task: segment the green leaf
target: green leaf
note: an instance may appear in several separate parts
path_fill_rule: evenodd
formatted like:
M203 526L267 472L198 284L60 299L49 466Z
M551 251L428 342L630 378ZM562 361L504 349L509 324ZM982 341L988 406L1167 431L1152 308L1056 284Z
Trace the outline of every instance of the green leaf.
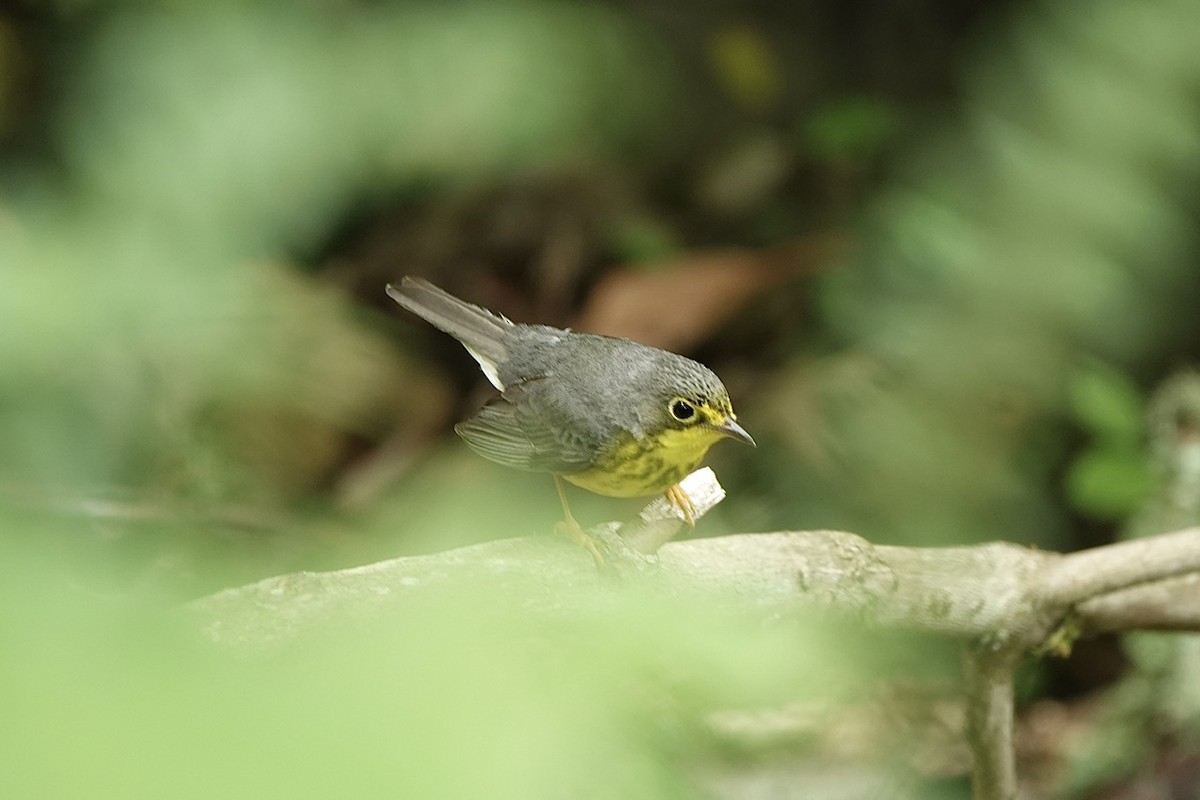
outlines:
M896 114L882 101L865 97L846 97L818 109L805 124L804 137L808 146L819 159L832 160L861 157L879 150L892 136L896 129Z
M1145 458L1137 450L1105 449L1094 449L1084 452L1071 466L1066 479L1068 496L1073 506L1089 516L1106 520L1120 520L1129 516L1141 505L1151 486L1151 475Z
M1104 441L1134 446L1141 441L1145 416L1143 399L1137 387L1128 376L1099 361L1089 363L1077 369L1070 379L1068 387L1070 408L1073 416L1093 436Z

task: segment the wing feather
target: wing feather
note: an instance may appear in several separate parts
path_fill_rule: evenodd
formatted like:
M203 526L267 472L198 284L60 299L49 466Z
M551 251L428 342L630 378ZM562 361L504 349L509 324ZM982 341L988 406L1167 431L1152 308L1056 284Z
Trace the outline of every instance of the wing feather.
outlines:
M456 425L455 430L473 450L488 459L507 466L525 470L536 469L533 465L537 454L535 446L522 431L515 406L501 399L482 408L475 416Z
M584 470L591 466L594 454L580 437L563 435L560 425L555 425L560 413L542 403L539 380L513 386L500 398L484 407L473 417L455 426L455 430L474 451L493 461L513 468L568 474Z
M457 339L478 363L490 382L503 392L505 387L499 376L500 365L509 358L505 343L507 334L515 326L508 319L457 298L424 279L405 276L398 286L389 284L386 288L387 294L400 305Z

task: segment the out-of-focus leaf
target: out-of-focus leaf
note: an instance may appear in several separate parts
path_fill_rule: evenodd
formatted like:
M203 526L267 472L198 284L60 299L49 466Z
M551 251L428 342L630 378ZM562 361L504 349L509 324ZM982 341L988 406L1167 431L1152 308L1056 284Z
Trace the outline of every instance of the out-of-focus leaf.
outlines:
M781 282L829 267L845 255L847 240L834 234L767 251L739 250L694 253L663 265L609 271L596 287L574 326L581 330L625 337L675 351L687 351L716 331L752 297Z
M717 77L735 101L752 110L765 110L778 100L783 88L783 76L769 42L761 31L746 25L731 25L718 29L711 42L711 56Z
M808 118L804 127L804 136L807 147L818 159L841 160L849 158L860 158L878 151L894 133L897 128L895 114L882 100L863 97L847 97L818 109Z
M1073 463L1067 475L1066 486L1069 498L1073 506L1090 516L1100 519L1117 521L1129 517L1145 499L1152 485L1152 479L1145 457L1135 449L1093 449L1085 452Z
M1117 521L1129 518L1149 494L1153 484L1153 477L1144 445L1145 404L1136 386L1128 376L1101 362L1092 360L1079 367L1070 375L1067 387L1070 412L1093 440L1070 466L1066 479L1067 499L1076 509L1094 518Z
M1128 376L1102 363L1093 361L1078 369L1071 375L1068 385L1070 410L1083 427L1093 436L1104 441L1134 446L1142 437L1145 424L1144 401L1136 386Z
M634 262L666 259L678 253L680 246L679 237L666 225L656 220L643 216L622 218L609 230L609 246L613 248L620 259Z
M772 133L763 131L737 140L730 148L720 154L698 174L696 190L699 202L706 207L723 214L738 214L757 207L778 190L791 173L794 160L794 156L782 138Z

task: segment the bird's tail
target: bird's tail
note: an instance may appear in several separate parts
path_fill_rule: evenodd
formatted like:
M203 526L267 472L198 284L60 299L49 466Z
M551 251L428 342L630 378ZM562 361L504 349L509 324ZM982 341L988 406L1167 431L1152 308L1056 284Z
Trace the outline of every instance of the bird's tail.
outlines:
M514 323L485 309L459 299L423 279L405 276L398 285L389 284L386 288L387 294L400 305L461 342L476 359L493 383L498 383L494 376L497 365L506 360L507 354L503 342L505 336Z

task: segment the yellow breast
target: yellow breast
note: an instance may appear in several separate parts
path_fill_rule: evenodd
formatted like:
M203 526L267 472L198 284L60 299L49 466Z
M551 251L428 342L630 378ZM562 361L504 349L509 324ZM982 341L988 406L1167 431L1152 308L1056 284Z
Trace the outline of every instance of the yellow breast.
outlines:
M671 429L644 440L636 440L628 434L599 459L594 466L583 472L562 475L564 479L580 487L602 495L621 497L647 496L664 492L696 469L708 450L721 436L710 429L698 427L680 430Z

